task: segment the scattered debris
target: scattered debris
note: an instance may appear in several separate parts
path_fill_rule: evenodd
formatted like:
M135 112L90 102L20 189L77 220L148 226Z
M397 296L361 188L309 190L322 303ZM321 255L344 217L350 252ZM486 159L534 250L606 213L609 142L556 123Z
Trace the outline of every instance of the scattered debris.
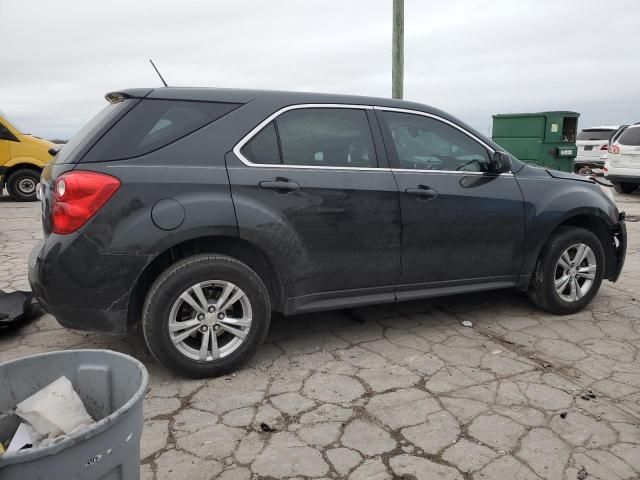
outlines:
M463 322L462 320L462 325L466 327L472 327L473 325L473 323L471 321L465 320Z
M498 450L498 454L502 456L506 455L506 451L500 450Z
M588 473L585 467L583 466L582 465L580 469L577 473L576 478L578 480L586 480L588 476Z
M493 355L497 355L503 352L503 351L498 349L496 350L495 350L491 352Z
M276 429L272 427L265 423L261 423L260 426L261 431L265 433L271 433L276 431Z
M585 390L580 396L580 398L586 401L589 401L593 399L597 399L595 393L590 389Z
M567 412L562 412L561 414L560 412L560 416L563 420L564 419L567 417Z

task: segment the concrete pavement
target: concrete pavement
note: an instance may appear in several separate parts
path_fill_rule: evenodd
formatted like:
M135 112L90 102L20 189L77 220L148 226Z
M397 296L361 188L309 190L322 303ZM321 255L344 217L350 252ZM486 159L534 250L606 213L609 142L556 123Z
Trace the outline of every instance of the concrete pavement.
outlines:
M553 316L534 308L523 294L512 290L274 319L268 339L248 366L230 376L207 380L184 380L173 375L153 362L140 334L121 336L66 330L48 314L11 334L0 336L0 362L34 353L69 348L109 348L134 355L148 366L152 380L146 397L141 469L143 479L247 479L251 478L452 479L632 479L640 477L640 222L640 193L616 196L620 208L628 212L629 247L623 276L617 284L605 283L593 303L585 311L566 317ZM38 204L19 204L2 197L0 201L0 290L27 289L26 272L29 251L41 236ZM461 325L467 319L473 327Z

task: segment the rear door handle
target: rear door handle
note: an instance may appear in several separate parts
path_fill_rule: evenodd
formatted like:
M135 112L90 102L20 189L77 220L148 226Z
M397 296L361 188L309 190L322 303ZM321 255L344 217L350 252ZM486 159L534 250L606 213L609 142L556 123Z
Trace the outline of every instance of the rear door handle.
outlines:
M421 185L416 188L407 188L405 191L406 194L417 196L422 198L421 199L427 200L432 199L437 197L437 191L423 185Z
M299 190L299 186L297 183L285 178L278 177L274 180L270 181L260 181L258 185L261 188L274 190L278 193L291 193Z

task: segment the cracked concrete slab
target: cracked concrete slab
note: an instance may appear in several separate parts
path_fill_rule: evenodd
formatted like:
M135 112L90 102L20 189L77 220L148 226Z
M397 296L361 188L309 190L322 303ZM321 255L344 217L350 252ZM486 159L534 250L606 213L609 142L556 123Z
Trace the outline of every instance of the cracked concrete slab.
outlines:
M599 295L584 311L560 318L533 308L524 295L511 290L273 319L271 331L253 359L235 374L208 380L190 380L177 377L154 363L139 332L124 336L66 330L48 314L0 338L0 362L39 352L68 348L109 348L135 356L149 368L151 382L145 397L145 425L141 448L141 478L148 480L179 478L246 480L254 478L445 479L576 479L586 471L589 479L639 479L640 475L640 222L630 221L627 260L621 280L615 284L604 283ZM17 204L0 197L0 290L28 289L26 270L29 251L41 236L38 204ZM640 194L616 196L621 209L640 217ZM461 325L463 319L473 322L472 329Z

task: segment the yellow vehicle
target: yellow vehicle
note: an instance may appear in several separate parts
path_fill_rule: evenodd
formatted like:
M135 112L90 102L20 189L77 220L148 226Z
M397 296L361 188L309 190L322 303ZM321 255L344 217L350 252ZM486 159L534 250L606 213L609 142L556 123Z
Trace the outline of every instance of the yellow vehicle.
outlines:
M13 125L9 122L5 115L0 112L0 195L5 187L12 198L19 201L31 201L36 200L36 188L39 182L41 170L54 158L49 150L57 146L53 143L31 135L22 133Z

